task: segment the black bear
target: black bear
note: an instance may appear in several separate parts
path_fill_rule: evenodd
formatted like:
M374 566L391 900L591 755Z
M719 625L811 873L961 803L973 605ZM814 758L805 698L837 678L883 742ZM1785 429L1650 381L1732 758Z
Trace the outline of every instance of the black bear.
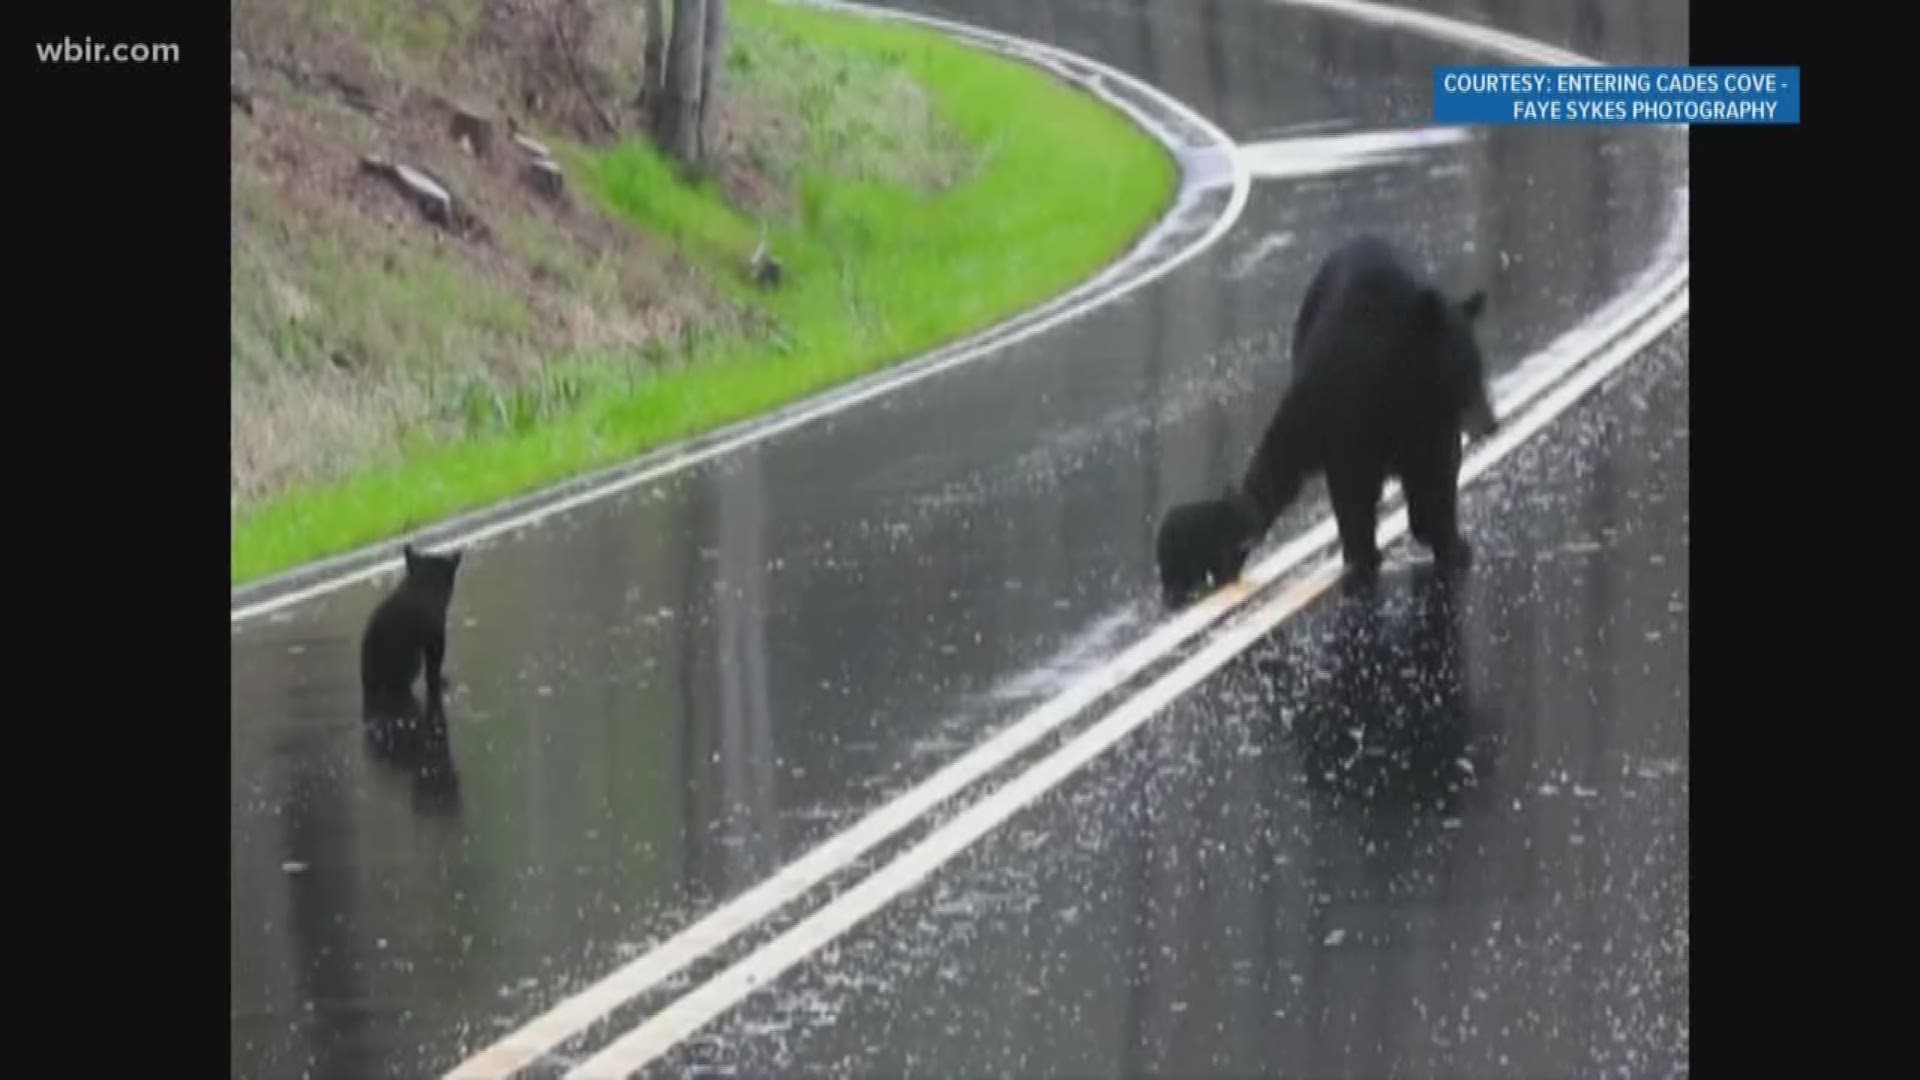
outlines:
M446 620L462 552L439 555L421 554L411 544L404 546L405 575L399 586L372 611L361 640L361 678L365 715L369 720L409 718L414 710L412 684L424 667L427 699L426 719L438 723L444 719L442 670L446 641Z
M1376 236L1359 236L1331 254L1309 284L1292 334L1294 367L1293 379L1263 434L1238 491L1176 507L1161 523L1156 552L1165 591L1175 601L1236 576L1261 537L1316 472L1325 474L1347 567L1354 581L1371 582L1381 562L1376 537L1378 499L1388 476L1398 477L1406 497L1411 533L1447 568L1465 567L1472 550L1458 532L1456 515L1462 432L1482 437L1496 428L1474 327L1486 304L1483 290L1456 301L1417 274L1395 248Z

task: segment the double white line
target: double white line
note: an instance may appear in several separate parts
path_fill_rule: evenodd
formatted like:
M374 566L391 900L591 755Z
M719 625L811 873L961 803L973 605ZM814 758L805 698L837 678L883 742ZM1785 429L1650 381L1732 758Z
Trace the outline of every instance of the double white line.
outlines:
M1158 715L1162 709L1273 630L1340 579L1343 564L1337 554L1325 559L1262 605L1215 636L1204 648L1128 699L1081 734L949 821L910 849L787 932L743 958L566 1074L568 1080L614 1080L630 1076L893 900L917 886L942 865ZM1688 310L1684 287L1679 295L1497 437L1471 454L1463 467L1462 483L1470 483L1623 365ZM1383 547L1407 531L1403 508L1390 515L1379 531ZM1286 571L1281 556L1264 566L1268 580Z
M1020 719L929 778L666 942L469 1059L448 1075L450 1079L506 1078L621 1006L710 954L1029 748L1309 560L1333 547L1337 529L1325 520L1254 566L1238 581L1190 607L1081 681ZM919 843L776 939L740 960L565 1075L572 1080L628 1076L912 887L961 851L1108 749L1326 589L1339 575L1340 559L1334 554L1071 741L925 837ZM1463 463L1462 484L1470 484L1675 324L1689 310L1685 265L1634 295L1600 325L1577 329L1503 378L1498 398L1503 427ZM1384 519L1379 536L1384 546L1407 529L1403 508Z
M1188 608L1088 676L857 823L668 940L470 1057L447 1075L447 1080L498 1080L511 1076L632 1000L710 955L1025 751L1307 562L1334 545L1336 526L1327 518L1253 567L1238 581ZM1222 632L1196 653L1088 728L789 930L722 971L566 1074L572 1080L629 1076L920 882L971 844L1093 760L1322 592L1338 578L1339 560L1334 554ZM1500 379L1497 397L1504 428L1466 458L1461 483L1470 483L1606 378L1687 313L1688 305L1684 195L1664 253L1677 268L1632 290ZM1588 59L1504 32L1361 0L1274 0L1358 17L1529 61L1589 65ZM1405 532L1405 510L1395 510L1380 526L1383 545ZM887 12L888 16L950 28L958 24Z

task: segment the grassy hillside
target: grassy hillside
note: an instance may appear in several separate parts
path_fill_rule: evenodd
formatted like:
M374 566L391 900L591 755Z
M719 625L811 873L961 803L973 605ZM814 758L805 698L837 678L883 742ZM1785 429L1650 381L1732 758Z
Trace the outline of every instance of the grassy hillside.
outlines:
M1065 290L1120 253L1168 204L1177 175L1164 150L1099 101L1022 65L983 55L926 32L757 0L737 0L709 168L684 176L650 148L638 105L643 5L634 0L234 0L231 385L232 580L237 583L369 542L782 404L972 332ZM443 225L361 161L370 155L417 170L452 194L458 213ZM551 199L534 184L514 131L545 146L564 173L564 194ZM778 287L757 287L747 266L763 240L785 269ZM454 118L463 112L486 122L480 140Z

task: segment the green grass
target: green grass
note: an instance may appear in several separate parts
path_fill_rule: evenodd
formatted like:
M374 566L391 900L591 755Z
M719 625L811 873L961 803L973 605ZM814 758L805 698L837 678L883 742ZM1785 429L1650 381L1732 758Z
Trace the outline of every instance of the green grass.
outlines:
M902 143L884 124L855 118L812 124L790 153L798 206L766 228L788 272L782 290L757 293L740 274L763 226L725 203L711 184L683 182L653 149L633 141L606 151L556 147L584 191L652 235L666 238L769 320L773 329L691 341L669 365L584 356L550 361L544 378L476 409L496 418L447 443L415 440L399 463L324 485L293 489L239 511L232 530L230 580L239 583L352 548L742 419L887 366L992 324L1064 291L1118 255L1168 205L1178 174L1165 150L1111 108L1028 67L970 50L926 31L748 0L735 0L734 17L739 34L727 87L744 93L799 92L805 108L828 115L833 84L901 72L931 93L933 107L972 152L950 186L933 190L924 178L953 171L954 160L890 163L885 148ZM808 65L782 62L800 46L838 62Z
M282 300L262 294L275 276L250 244L237 249L231 280L235 313L232 327L268 341L234 346L234 362L250 374L284 367L314 369L327 363L330 342L350 342L369 356L383 357L427 371L451 369L463 358L526 347L532 318L522 298L465 270L454 261L429 251L413 250L376 234L368 251L353 251L343 237L365 240L343 222L335 233L326 228L333 223L324 215L314 222L291 220L284 227L299 233L306 318L288 318ZM325 312L325 334L317 333L320 312Z

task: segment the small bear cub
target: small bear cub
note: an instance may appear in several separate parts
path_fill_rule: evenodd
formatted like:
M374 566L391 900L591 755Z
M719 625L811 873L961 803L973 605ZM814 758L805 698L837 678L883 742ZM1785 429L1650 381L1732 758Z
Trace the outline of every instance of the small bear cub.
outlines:
M412 718L419 709L412 692L413 682L424 669L426 686L426 719L434 724L444 722L443 679L442 668L446 644L446 619L462 554L457 551L442 555L423 554L409 544L403 548L406 572L398 587L372 611L362 637L360 655L364 713L367 720Z

